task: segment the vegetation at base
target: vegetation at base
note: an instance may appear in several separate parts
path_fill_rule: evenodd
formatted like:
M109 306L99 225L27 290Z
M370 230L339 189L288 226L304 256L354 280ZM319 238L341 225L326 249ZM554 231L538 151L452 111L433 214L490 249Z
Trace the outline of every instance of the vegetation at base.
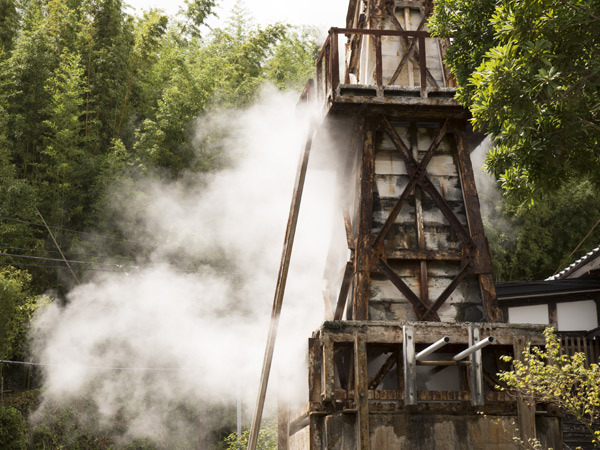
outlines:
M224 450L230 448L235 437L236 417L235 408L228 408L220 404L210 405L178 405L172 423L168 425L170 432L164 441L157 439L123 439L124 435L130 422L128 417L122 414L117 422L101 426L97 405L85 398L72 399L68 404L52 405L52 414L41 417L29 417L37 408L44 391L37 389L15 392L5 395L4 403L0 405L0 448L105 449L151 450L174 447L184 449L204 449ZM259 448L276 448L276 421L265 423L260 435ZM175 441L173 438L184 425L196 431ZM247 431L244 436L247 444Z
M524 349L522 357L517 359L507 356L501 357L505 362L513 364L513 369L499 373L500 381L506 384L508 391L514 392L526 401L533 401L554 404L567 414L574 416L580 423L584 424L594 438L594 445L598 448L600 441L600 431L597 431L600 418L600 366L594 362L586 366L586 356L582 353L576 353L572 356L561 354L559 340L552 328L548 328L544 331L545 341L544 348L536 346Z
M277 433L277 420L273 420L266 423L263 423L260 430L256 450L275 450L278 448ZM234 432L228 435L223 442L223 450L232 450L245 449L247 448L250 435L250 429L243 429L241 437L238 436L236 432Z

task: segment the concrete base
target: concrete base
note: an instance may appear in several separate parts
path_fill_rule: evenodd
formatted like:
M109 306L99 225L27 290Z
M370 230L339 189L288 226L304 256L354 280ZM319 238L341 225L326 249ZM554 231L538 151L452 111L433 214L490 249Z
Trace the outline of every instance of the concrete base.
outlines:
M430 415L398 413L396 414L371 414L369 418L369 434L370 448L374 450L403 449L442 450L514 450L523 448L512 438L519 435L516 425L517 416ZM323 448L329 450L352 450L358 448L356 437L355 414L338 413L323 417L324 425ZM560 419L556 417L537 417L536 424L539 432L542 448L552 448L556 450L563 448L561 434ZM309 426L304 429L290 437L289 450L309 450Z

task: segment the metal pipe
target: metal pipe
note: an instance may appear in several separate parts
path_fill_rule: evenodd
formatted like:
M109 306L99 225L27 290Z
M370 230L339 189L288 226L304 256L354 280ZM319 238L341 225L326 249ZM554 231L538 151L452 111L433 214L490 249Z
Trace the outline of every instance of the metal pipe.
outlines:
M493 343L495 337L489 336L473 345L465 350L456 355L452 358L455 362L463 359L475 352Z
M415 357L416 360L419 361L439 349L445 345L449 342L450 342L450 339L447 335L436 342L432 344L417 354Z
M426 361L420 361L419 360L418 365L425 366L468 366L471 364L470 361L454 361L450 360L438 361L432 361L428 360Z

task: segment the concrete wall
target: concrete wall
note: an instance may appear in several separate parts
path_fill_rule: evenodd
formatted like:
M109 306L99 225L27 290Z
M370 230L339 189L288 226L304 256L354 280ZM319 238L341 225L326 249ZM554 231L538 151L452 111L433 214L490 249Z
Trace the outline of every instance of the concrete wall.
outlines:
M510 416L454 415L434 415L394 413L390 414L373 414L369 415L370 446L371 450L405 449L434 450L514 450L522 448L512 439L519 434L515 426L516 417ZM353 450L357 448L355 433L355 416L351 414L338 413L324 418L324 437L323 448L329 450ZM562 449L560 425L560 420L555 417L538 417L535 422L540 434L543 448ZM308 426L302 431L290 437L290 450L307 449Z

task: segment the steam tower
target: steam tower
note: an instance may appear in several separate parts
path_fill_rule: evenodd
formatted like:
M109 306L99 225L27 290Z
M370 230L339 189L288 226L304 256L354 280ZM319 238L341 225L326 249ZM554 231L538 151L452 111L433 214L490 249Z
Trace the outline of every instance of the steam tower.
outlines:
M467 129L468 112L454 100L455 82L443 62L447 43L430 37L426 23L433 4L425 0L350 0L346 29L332 28L318 58L316 82L307 84L301 100L318 102L324 121L350 123L338 173L342 185L341 208L347 251L339 252L332 247L327 265L326 320L309 340L309 399L301 412L279 408L279 449L516 449L511 436L538 437L544 447L562 448L559 417L549 407L528 404L495 389L497 372L502 369L501 354L520 355L525 345L542 343L539 327L507 325L497 307L489 251L484 232L471 161Z

